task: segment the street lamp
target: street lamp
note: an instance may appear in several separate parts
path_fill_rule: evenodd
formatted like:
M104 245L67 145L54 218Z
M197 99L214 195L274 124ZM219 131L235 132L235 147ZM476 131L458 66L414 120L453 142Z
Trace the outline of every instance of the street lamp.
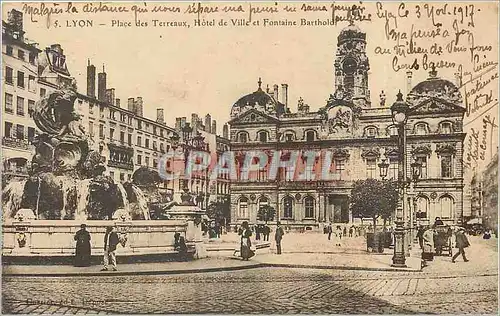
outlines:
M387 176L388 172L389 163L386 162L386 159L382 159L382 162L378 164L378 166L380 170L380 176L384 181Z
M417 231L419 215L416 209L417 207L415 189L417 183L421 174L422 165L417 159L413 159L413 162L410 164L413 183L409 183L410 187L411 197L411 204L412 210L410 218L411 221L410 226L412 229L412 236L410 241L417 242L416 230Z
M396 226L394 234L395 236L395 243L393 261L392 266L399 267L406 267L405 250L404 244L405 236L404 222L406 207L406 184L406 125L408 117L409 105L405 102L404 102L402 93L399 91L396 102L391 107L391 111L393 122L398 127L398 150L399 154L398 165L398 179L399 187L403 194L400 194L396 211Z

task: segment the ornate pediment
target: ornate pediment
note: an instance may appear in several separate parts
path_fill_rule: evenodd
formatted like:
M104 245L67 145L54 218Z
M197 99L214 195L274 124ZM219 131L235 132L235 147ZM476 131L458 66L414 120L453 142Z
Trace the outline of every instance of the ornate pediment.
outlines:
M273 123L277 122L277 119L273 117L254 109L251 110L233 119L228 123L232 125L238 124L259 123Z
M436 153L439 155L437 156L446 155L452 155L456 153L455 143L445 143L443 144L437 144L436 149Z
M346 149L336 148L331 150L333 158L342 159L348 159L350 155L348 150Z
M375 158L379 158L380 156L380 149L377 147L371 147L373 148L362 149L362 152L361 157L364 159Z
M466 110L462 107L457 105L434 97L431 97L426 100L420 103L415 107L410 110L410 115L431 114L441 114L460 113L464 113Z
M430 156L432 152L431 145L429 144L424 144L420 145L412 145L412 150L411 152L413 156L420 155Z
M397 158L399 157L399 153L398 148L394 147L385 147L385 157L389 158Z

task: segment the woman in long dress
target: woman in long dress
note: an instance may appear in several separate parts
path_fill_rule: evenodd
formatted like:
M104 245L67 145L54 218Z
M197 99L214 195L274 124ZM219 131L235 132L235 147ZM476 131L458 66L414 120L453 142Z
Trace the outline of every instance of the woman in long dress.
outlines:
M430 228L429 228L423 232L423 240L422 259L423 259L427 261L432 261L434 256L434 237L435 233L434 229Z
M248 222L246 222L246 221L242 223L241 236L241 245L240 252L242 259L243 260L247 260L254 255L254 254L250 247L251 247L251 242L250 237L252 236L252 232L249 227Z
M76 246L75 261L74 266L81 267L90 266L91 252L91 247L90 242L91 238L90 234L86 229L86 225L82 224L80 230L75 233L74 239L76 242Z

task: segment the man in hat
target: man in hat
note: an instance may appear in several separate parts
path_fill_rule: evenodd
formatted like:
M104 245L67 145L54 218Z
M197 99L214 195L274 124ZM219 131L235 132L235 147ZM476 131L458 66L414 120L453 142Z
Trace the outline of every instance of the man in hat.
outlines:
M116 252L117 246L119 242L119 237L115 230L115 226L107 226L106 233L104 237L104 261L103 259L104 267L100 270L104 271L108 270L109 261L111 261L111 265L113 266L113 271L117 271L116 264Z
M470 246L470 244L465 234L465 229L461 226L456 234L456 248L460 249L459 250L453 257L452 259L452 263L455 263L456 258L461 254L465 263L469 261L466 257L466 255L464 249L469 246Z
M280 222L277 222L277 226L275 234L275 238L277 249L277 254L281 254L281 241L284 234L284 232L281 226L280 227Z

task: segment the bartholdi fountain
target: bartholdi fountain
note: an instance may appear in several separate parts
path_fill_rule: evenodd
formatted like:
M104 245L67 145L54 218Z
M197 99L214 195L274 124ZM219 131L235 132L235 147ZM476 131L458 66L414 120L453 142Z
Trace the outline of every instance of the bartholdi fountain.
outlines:
M3 259L18 256L70 256L74 251L73 235L81 224L85 222L92 236L92 255L100 255L103 250L103 238L106 226L116 225L124 240L122 254L140 255L159 254L173 252L174 233L179 232L185 234L187 243L199 257L204 253L199 244L201 240L200 219L204 213L192 201L192 196L187 192L183 193L182 203L151 201L141 189L139 183L115 183L112 178L103 174L105 170L105 159L98 152L91 149L79 116L75 110L74 105L77 95L74 88L65 88L51 93L37 103L33 113L33 119L42 133L38 135L33 143L36 149L28 180L11 180L3 190L2 197L3 221ZM171 218L167 220L152 220L149 205L155 205L156 211L154 218ZM158 216L158 207L162 211L164 216ZM136 173L144 172L139 169Z

